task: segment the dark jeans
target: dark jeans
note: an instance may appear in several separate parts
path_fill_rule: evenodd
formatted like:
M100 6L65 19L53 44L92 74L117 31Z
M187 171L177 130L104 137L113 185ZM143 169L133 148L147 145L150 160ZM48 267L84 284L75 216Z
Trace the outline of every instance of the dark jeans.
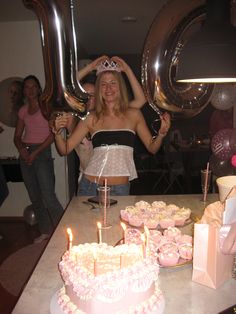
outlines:
M55 181L54 166L52 157L51 152L51 147L49 147L41 152L34 161L31 165L27 165L21 158L20 161L21 169L24 182L34 209L35 213L37 219L40 232L43 233L50 234L56 226L63 212L63 209L55 193ZM31 145L28 149L29 153L33 151L37 148L37 145Z
M85 176L83 176L79 184L78 193L78 195L83 196L96 196L97 194L97 189L99 185L97 183L89 181ZM130 187L130 183L126 184L124 184L108 186L111 188L110 195L117 196L122 196L129 195Z

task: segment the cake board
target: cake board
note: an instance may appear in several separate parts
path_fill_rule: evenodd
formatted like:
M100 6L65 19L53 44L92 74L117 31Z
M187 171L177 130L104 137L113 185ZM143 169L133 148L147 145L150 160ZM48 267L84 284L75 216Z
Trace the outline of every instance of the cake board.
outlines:
M53 295L50 302L50 314L65 314L62 310L60 306L57 301L57 297L58 291L56 291ZM159 309L154 311L151 313L149 314L160 314L164 313L165 305L165 301L163 297L162 300L160 304L159 305Z

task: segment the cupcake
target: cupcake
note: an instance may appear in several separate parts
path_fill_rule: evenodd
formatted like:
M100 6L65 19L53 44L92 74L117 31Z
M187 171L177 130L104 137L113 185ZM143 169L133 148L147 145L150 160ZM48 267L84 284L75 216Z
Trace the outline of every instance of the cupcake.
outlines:
M173 227L175 226L175 222L173 218L169 217L168 217L161 219L159 223L161 228L164 229L168 228L169 227Z
M173 218L175 222L175 226L183 226L185 223L186 219L187 218L181 215L176 213L177 214L175 214L171 217Z
M192 245L193 240L192 236L185 234L184 234L180 236L177 241L179 245L186 244L190 244Z
M137 215L131 215L129 218L129 224L136 227L141 227L143 223L142 218Z
M188 244L183 244L179 246L179 253L181 258L188 260L192 260L193 254L193 250L192 245Z
M176 252L160 252L158 255L159 264L165 267L174 266L178 264L179 258L179 254Z
M125 210L120 210L120 213L121 219L128 222L129 220L129 213Z
M176 243L172 242L166 242L168 243L163 243L163 244L159 246L159 252L178 252L178 247Z
M133 228L127 228L125 231L125 243L128 244L134 243L135 244L142 244L143 242L141 234L142 236L142 234L140 230Z
M147 228L152 229L156 229L158 225L159 221L157 219L153 218L149 218L144 220L144 225L148 226L147 227Z
M175 241L181 236L181 232L178 228L174 227L168 227L168 228L164 230L163 235L168 237L172 240Z

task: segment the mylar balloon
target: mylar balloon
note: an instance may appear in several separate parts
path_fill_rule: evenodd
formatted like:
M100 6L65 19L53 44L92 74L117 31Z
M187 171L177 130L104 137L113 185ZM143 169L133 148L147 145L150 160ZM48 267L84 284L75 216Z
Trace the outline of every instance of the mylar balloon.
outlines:
M188 118L196 115L202 111L208 103L213 90L214 85L208 84L196 84L177 83L175 80L176 69L178 61L178 57L183 46L190 36L200 28L206 16L204 7L205 1L201 0L173 0L166 3L164 7L158 13L152 24L146 39L143 53L142 64L142 84L149 104L155 111L155 108L162 109L173 112L173 117Z
M83 114L86 110L85 105L88 95L79 84L76 79L76 71L78 66L77 55L77 43L78 37L77 33L78 29L77 21L78 9L77 0L49 0L23 0L26 7L33 10L37 15L40 25L40 29L46 79L45 89L42 95L42 111L49 116L52 111L74 110Z
M230 144L230 139L232 132L233 129L223 129L219 131L213 136L211 143L211 148L213 153L218 159L223 160L228 160L232 155L232 150Z
M215 176L219 177L222 176L231 175L235 174L235 168L232 166L231 161L230 159L226 160L221 160L214 155L211 155L210 159L209 160L209 164L210 168Z
M214 90L211 97L211 103L214 108L221 110L227 110L231 108L235 103L236 95L236 88L235 84L216 84L214 88Z

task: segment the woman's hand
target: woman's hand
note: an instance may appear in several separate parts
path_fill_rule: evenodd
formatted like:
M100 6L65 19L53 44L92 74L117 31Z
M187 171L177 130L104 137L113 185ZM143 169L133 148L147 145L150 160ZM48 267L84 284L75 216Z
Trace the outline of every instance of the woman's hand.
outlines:
M107 60L109 61L110 59L108 56L104 55L100 57L99 57L93 61L89 64L91 68L90 70L92 71L97 69L98 66L103 62Z
M161 126L159 131L159 135L164 137L165 136L166 136L168 132L171 125L171 123L170 114L166 112L160 116L161 122Z
M62 114L58 115L55 119L54 124L52 128L52 132L55 134L60 134L62 130L62 129L67 128L68 128L69 122L70 124L69 113L67 113L63 112Z
M130 68L128 64L122 59L120 57L114 56L110 59L116 62L119 66L120 70L126 73Z

